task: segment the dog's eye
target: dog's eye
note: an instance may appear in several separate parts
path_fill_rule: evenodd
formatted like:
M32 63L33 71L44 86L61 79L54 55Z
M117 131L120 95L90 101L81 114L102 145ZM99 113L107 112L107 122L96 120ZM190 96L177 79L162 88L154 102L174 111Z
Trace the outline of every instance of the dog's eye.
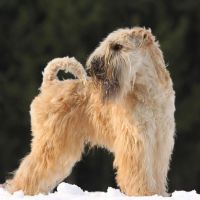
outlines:
M111 44L111 49L115 51L118 51L122 49L124 47L120 44L116 43L115 44Z

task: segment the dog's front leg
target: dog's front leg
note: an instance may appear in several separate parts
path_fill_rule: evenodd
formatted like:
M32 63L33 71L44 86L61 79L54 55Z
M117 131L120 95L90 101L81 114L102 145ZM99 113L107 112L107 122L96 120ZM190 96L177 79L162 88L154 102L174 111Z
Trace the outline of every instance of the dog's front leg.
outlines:
M32 145L32 149L29 155L24 158L15 174L14 178L12 180L8 180L6 186L7 190L12 193L18 190L23 190L24 194L33 195L39 193L47 193L50 191L70 173L72 168L76 161L80 159L82 150L83 150L83 145L80 139L71 137L69 141L67 138L56 136L52 136L45 139L44 137L37 137L33 139Z
M116 167L117 171L116 179L121 191L130 196L134 195L135 196L152 195L156 193L156 186L155 181L153 176L153 172L152 165L153 165L151 155L152 157L152 151L150 145L145 143L142 138L137 138L135 137L127 131L122 133L120 137L116 139L114 152L115 156L114 165Z

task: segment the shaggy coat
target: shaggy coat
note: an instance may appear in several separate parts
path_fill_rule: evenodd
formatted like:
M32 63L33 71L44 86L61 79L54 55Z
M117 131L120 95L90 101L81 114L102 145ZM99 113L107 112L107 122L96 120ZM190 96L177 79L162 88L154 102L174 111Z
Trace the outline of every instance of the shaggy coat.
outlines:
M34 99L31 105L31 112L32 136L31 151L22 161L13 178L7 182L6 188L11 192L22 190L27 194L47 193L71 173L72 168L76 162L80 160L85 144L96 145L106 148L115 155L114 166L117 170L116 177L117 183L122 191L128 195L150 195L154 194L167 195L167 174L174 143L174 131L175 127L174 118L174 102L175 96L170 75L166 68L161 50L150 30L136 27L131 29L120 29L110 34L95 50L88 59L87 64L88 72L91 77L87 76L82 66L73 58L61 58L50 62L44 72L44 76L40 94ZM58 69L67 69L80 79L59 81L56 77Z

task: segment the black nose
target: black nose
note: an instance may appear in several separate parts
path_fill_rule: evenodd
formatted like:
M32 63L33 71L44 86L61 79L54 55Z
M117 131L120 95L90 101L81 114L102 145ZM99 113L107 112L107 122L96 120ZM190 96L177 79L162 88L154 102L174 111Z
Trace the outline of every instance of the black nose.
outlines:
M97 79L102 80L105 78L105 69L104 62L105 64L103 57L94 57L91 61L90 65L89 63L90 67L88 68L88 72L90 76L95 76Z
M91 77L92 75L92 71L90 67L89 69L87 65L86 68L86 70L87 76Z

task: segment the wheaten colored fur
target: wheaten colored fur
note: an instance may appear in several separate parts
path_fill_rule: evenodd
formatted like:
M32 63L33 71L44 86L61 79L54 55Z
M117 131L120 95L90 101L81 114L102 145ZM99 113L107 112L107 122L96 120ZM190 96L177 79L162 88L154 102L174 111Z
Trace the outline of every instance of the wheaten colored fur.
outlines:
M87 78L87 75L84 68L83 67L75 58L63 57L65 58L56 58L49 62L45 69L43 73L43 80L42 87L49 87L51 83L52 84L53 84L57 81L59 81L57 78L57 74L59 70L63 70L67 73L68 72L72 73L74 76L85 82Z
M80 65L73 59L51 61L45 70L43 83L40 94L34 99L31 105L31 118L33 137L30 153L23 160L13 179L7 182L7 189L11 192L22 190L27 194L46 193L53 189L56 185L69 175L73 166L80 158L86 143L107 148L115 155L114 166L117 170L116 180L121 190L128 195L150 195L155 194L166 195L167 177L170 159L174 144L174 131L175 127L174 118L174 93L170 76L167 70L158 44L155 40L150 31L143 28L118 29L110 34L91 55L86 63L91 77L86 81L76 80L55 81L55 75L60 68L60 64L69 67L73 73L78 70L77 76L85 80L85 73Z

